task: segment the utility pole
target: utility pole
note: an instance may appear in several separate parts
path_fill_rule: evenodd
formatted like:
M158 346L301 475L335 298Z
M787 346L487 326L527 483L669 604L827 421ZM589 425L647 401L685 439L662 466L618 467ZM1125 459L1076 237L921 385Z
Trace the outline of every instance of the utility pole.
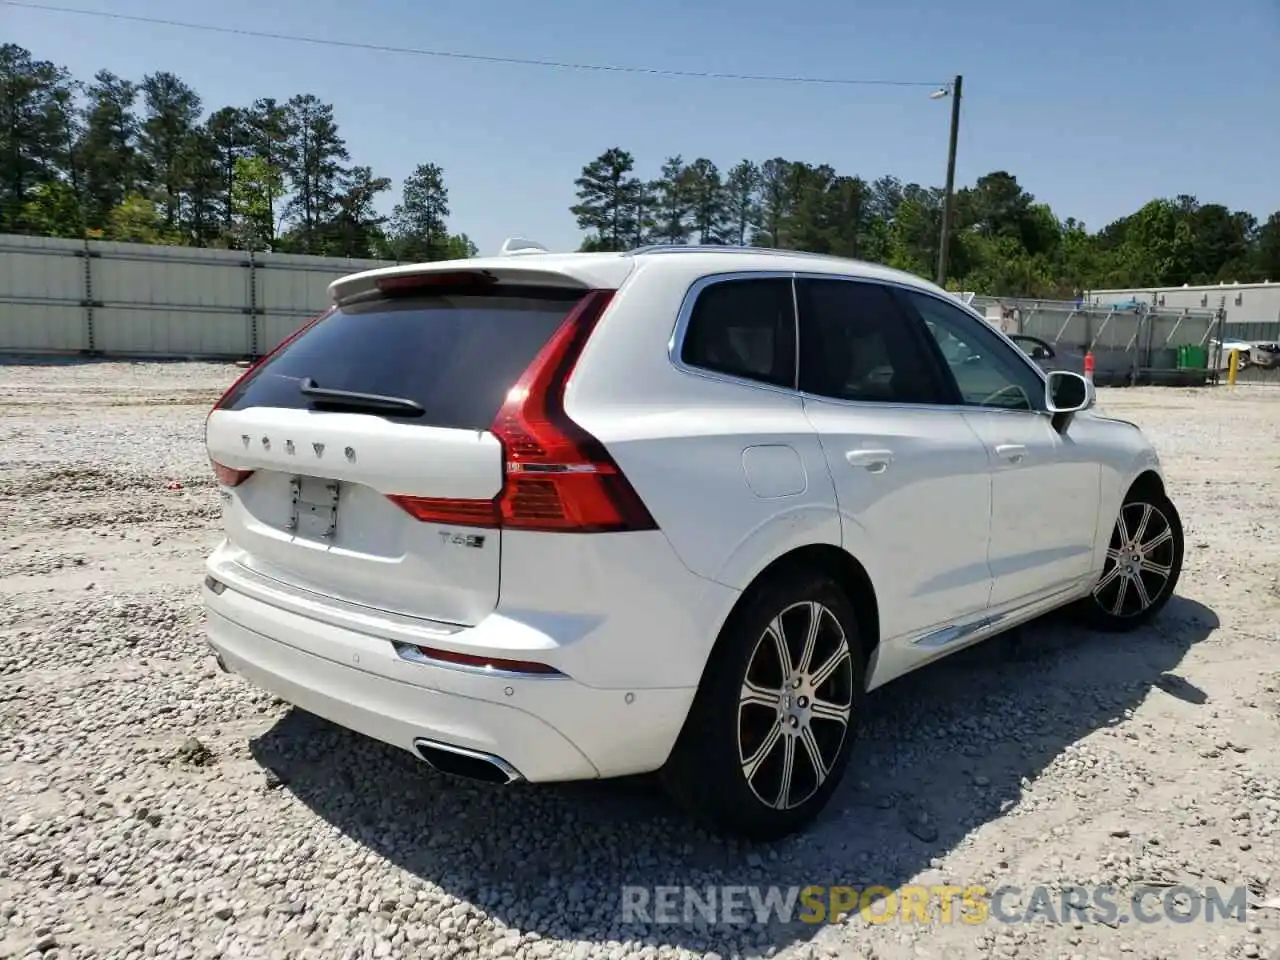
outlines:
M948 256L953 199L958 134L962 89L962 75L956 75L949 92L952 100L948 160L941 224L936 283L944 287L947 276Z

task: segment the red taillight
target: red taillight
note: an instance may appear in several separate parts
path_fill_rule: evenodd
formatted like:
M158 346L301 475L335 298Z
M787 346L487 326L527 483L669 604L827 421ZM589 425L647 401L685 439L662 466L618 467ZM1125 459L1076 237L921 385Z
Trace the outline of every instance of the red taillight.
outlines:
M563 408L563 390L588 339L614 293L602 290L589 292L581 299L509 393L490 430L501 442L506 467L502 492L494 500L464 501L396 496L392 499L418 520L452 525L579 533L654 530L658 526L636 492L601 444L567 416Z
M496 500L455 499L443 498L425 498L397 495L390 495L390 499L416 519L425 522L470 526L494 527L499 525L500 514Z
M612 291L592 291L582 299L511 390L491 429L501 442L506 455L506 482L499 500L503 526L522 529L591 532L657 529L652 516L602 445L567 416L563 408L563 391L585 344L612 297Z
M211 460L212 467L218 482L226 486L235 487L241 484L250 477L254 471L232 468Z

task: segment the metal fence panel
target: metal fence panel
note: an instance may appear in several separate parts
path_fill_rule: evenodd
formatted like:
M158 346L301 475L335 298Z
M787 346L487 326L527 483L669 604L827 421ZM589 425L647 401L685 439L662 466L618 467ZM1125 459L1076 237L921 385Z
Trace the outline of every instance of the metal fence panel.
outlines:
M108 306L96 308L94 314L96 349L104 354L126 356L189 357L243 357L249 355L249 319L238 310L231 314L198 312L189 307L178 309L136 305L125 307Z
M356 271L388 265L379 261L119 243L0 235L0 351L21 353L74 352L137 356L194 357L250 357L264 354L326 306L328 283Z
M87 349L86 302L85 282L86 272L85 246L82 242L45 238L11 237L0 234L0 350L77 351Z
M1224 326L1224 340L1240 340L1254 342L1280 342L1280 322L1227 322Z
M92 272L95 348L105 353L125 355L196 356L244 356L250 352L246 307L252 281L249 258L244 252L113 243L96 244Z
M1215 368L1212 345L1222 324L1220 311L1149 307L1140 303L1134 308L1100 306L1072 301L1025 300L1013 298L976 298L974 304L992 322L1007 333L1027 334L1045 341L1082 369L1084 353L1093 353L1096 379L1101 383L1137 382L1177 374L1191 377ZM1181 372L1179 368L1180 347L1196 346L1206 349L1206 366Z
M307 321L327 308L329 302L327 287L333 280L351 273L386 265L381 261L359 260L336 260L316 257L274 254L264 254L257 257L255 274L258 285L257 307L260 311L258 352L267 353Z

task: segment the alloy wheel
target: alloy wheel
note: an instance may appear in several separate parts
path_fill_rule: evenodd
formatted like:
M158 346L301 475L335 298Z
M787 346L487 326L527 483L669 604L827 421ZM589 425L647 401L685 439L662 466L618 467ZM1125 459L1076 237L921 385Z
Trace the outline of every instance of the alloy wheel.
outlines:
M1102 610L1117 618L1127 618L1139 616L1154 604L1164 593L1172 575L1175 558L1175 538L1173 528L1168 518L1157 506L1142 501L1124 504L1112 535L1102 576L1094 587L1093 597Z
M848 641L838 618L823 603L808 601L789 606L773 619L755 643L740 692L738 711L738 747L742 774L756 797L765 805L780 810L794 809L814 795L827 779L840 754L851 721L854 695L854 669Z

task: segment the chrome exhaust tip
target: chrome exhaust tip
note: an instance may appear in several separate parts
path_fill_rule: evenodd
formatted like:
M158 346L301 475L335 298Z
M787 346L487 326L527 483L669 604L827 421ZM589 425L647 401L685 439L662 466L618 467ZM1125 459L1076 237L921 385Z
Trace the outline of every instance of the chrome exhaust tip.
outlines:
M506 785L522 781L523 777L515 768L500 757L424 738L414 740L414 747L419 757L434 770L449 775L491 784Z

